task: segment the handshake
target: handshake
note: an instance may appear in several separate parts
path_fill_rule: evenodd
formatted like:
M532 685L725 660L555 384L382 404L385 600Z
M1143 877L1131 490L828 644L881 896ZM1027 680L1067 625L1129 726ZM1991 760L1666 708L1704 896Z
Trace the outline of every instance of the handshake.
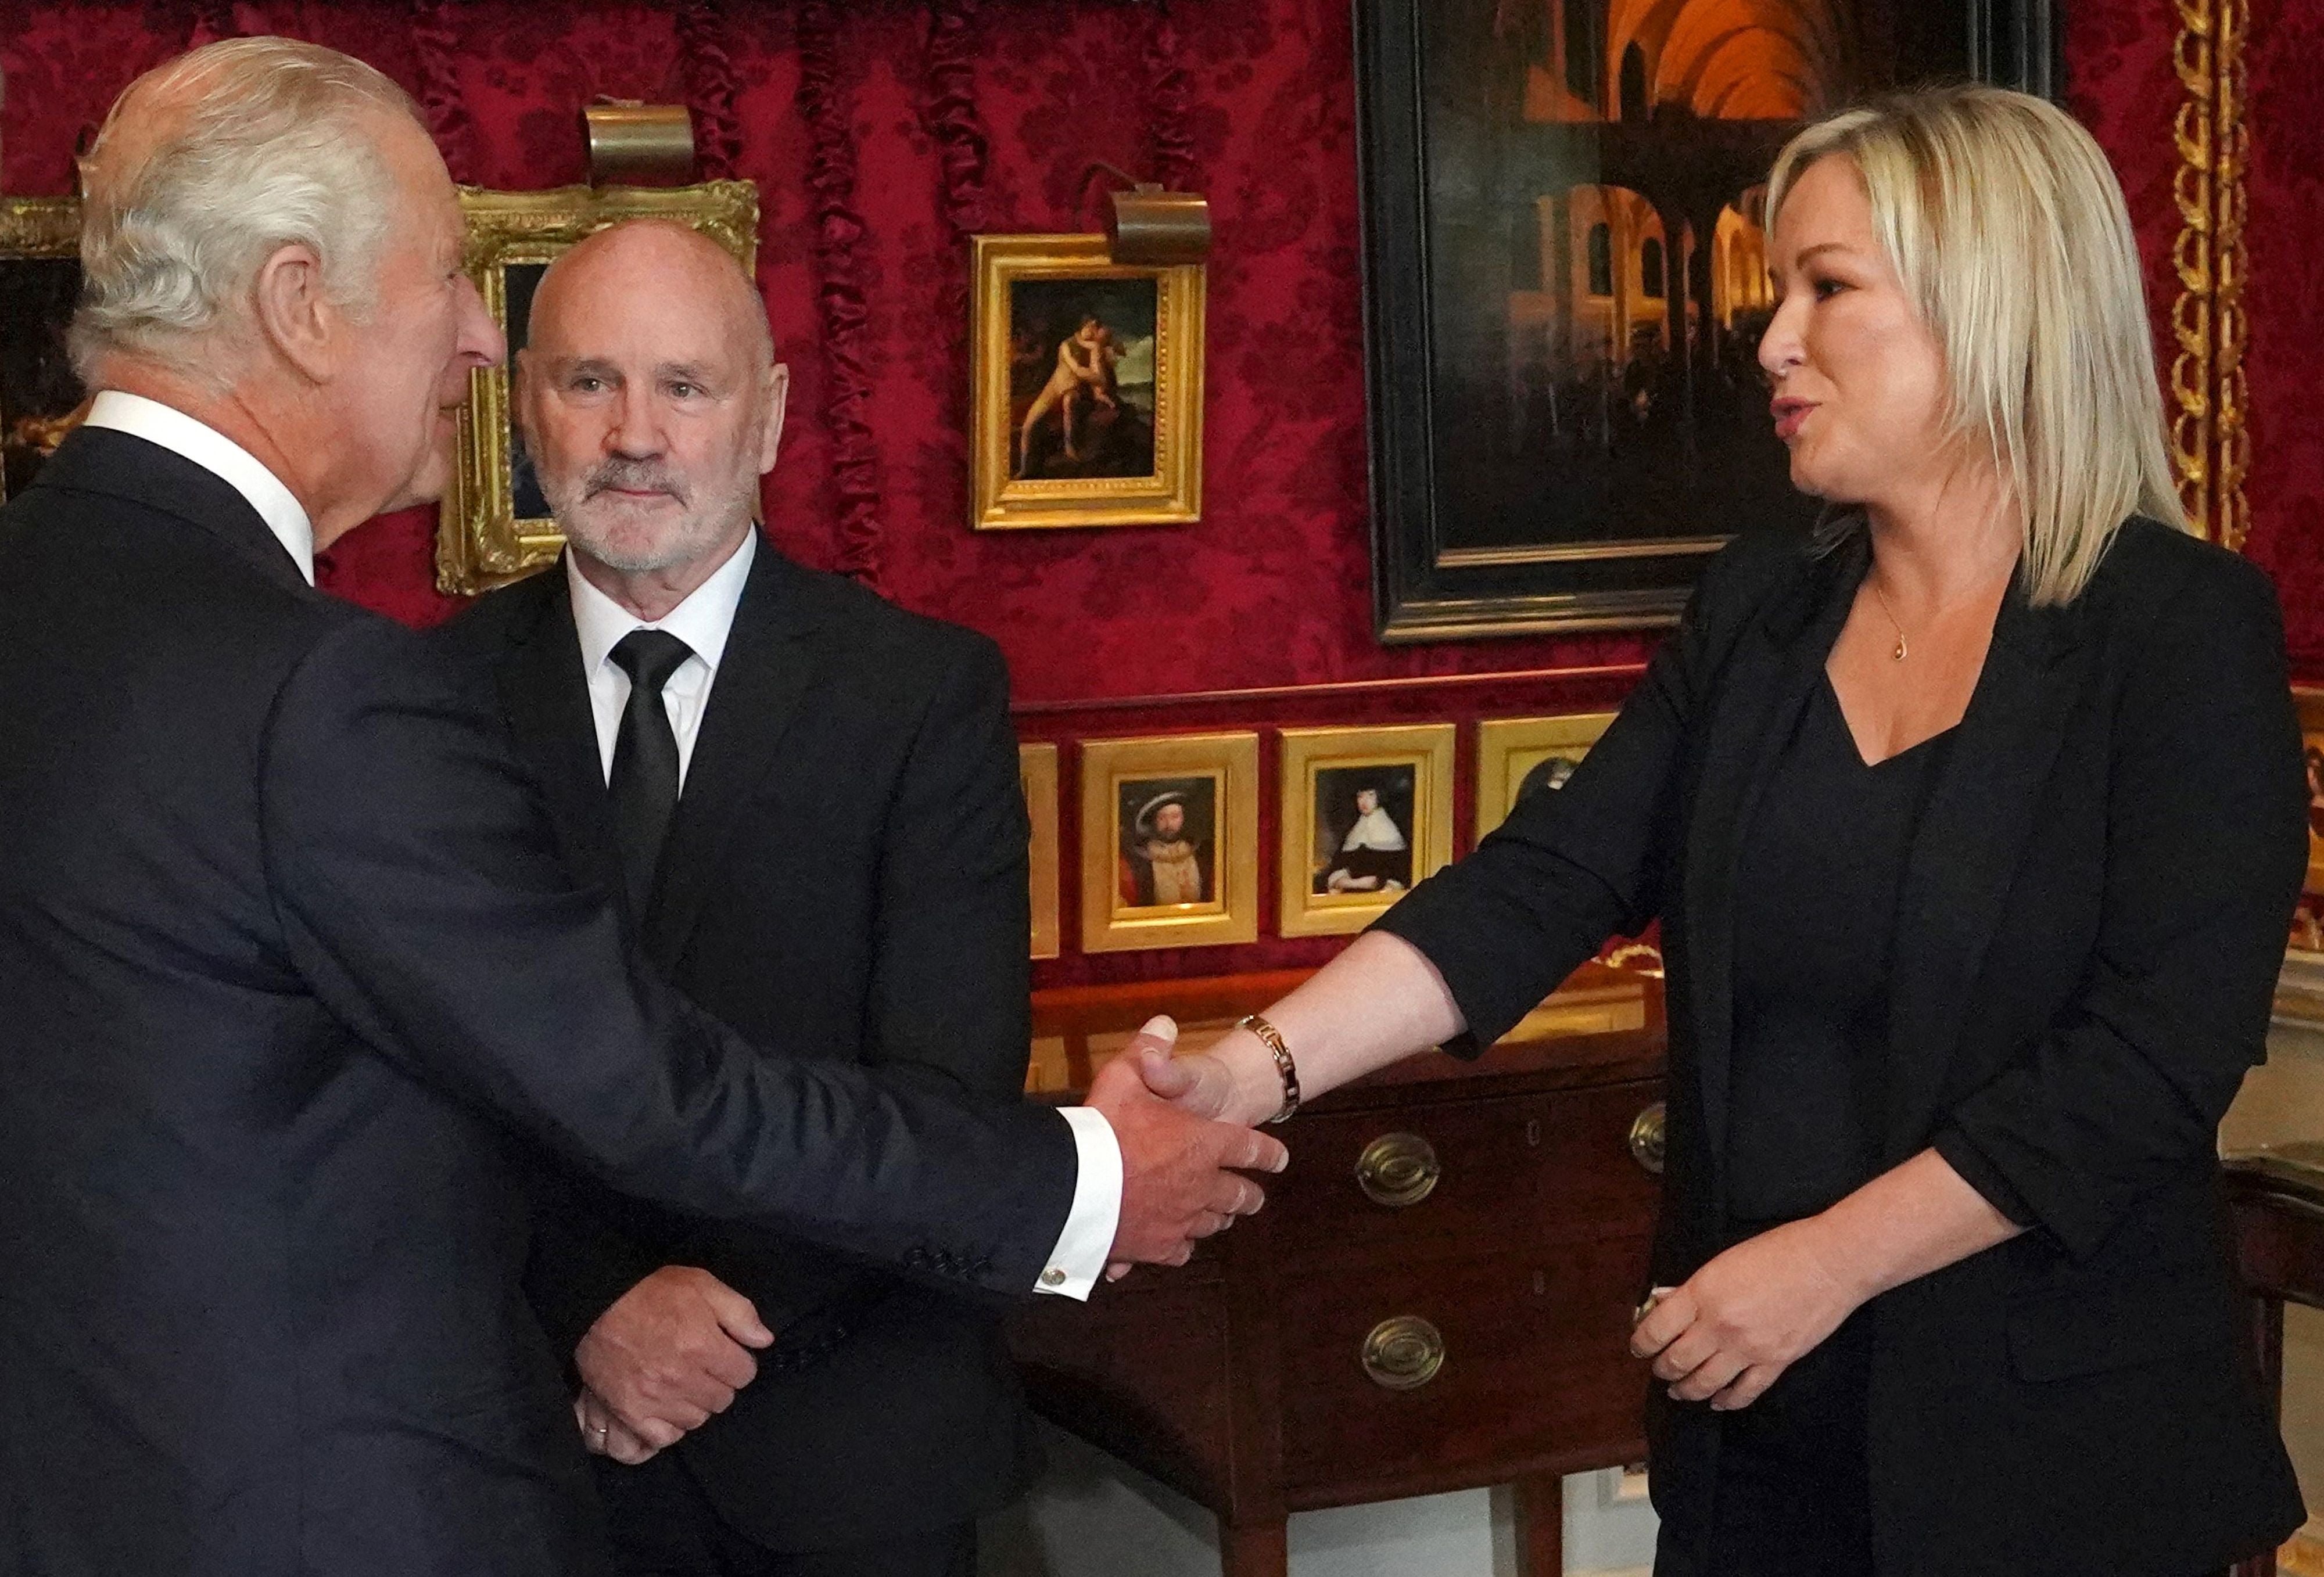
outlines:
M1152 1019L1093 1079L1086 1104L1107 1118L1120 1147L1124 1172L1118 1226L1109 1254L1108 1278L1116 1280L1138 1264L1176 1266L1187 1262L1196 1243L1262 1208L1265 1192L1247 1173L1280 1173L1289 1157L1282 1142L1241 1122L1219 1120L1235 1107L1275 1109L1254 1096L1237 1102L1226 1067L1209 1056L1173 1056L1177 1028L1166 1017ZM755 1353L776 1340L749 1299L697 1267L668 1266L647 1276L604 1312L582 1339L574 1355L583 1386L574 1406L586 1449L625 1463L641 1463L727 1407L757 1374Z

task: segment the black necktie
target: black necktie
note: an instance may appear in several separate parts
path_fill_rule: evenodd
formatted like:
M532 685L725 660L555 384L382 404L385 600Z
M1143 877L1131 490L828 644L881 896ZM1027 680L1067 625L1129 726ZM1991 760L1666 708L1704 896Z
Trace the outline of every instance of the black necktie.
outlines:
M678 798L680 757L663 696L664 686L693 652L680 639L663 632L641 628L622 638L612 650L611 658L629 677L632 688L619 724L608 782L633 913L642 919L651 890L660 851Z

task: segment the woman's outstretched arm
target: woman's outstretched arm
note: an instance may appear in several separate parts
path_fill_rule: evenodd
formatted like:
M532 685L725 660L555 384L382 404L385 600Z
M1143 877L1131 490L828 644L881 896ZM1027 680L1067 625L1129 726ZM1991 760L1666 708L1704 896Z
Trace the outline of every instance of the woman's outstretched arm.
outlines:
M1303 1099L1309 1099L1417 1052L1433 1048L1462 1033L1465 1023L1443 977L1417 947L1385 931L1365 933L1319 972L1265 1012L1293 1051ZM1284 1102L1284 1084L1274 1057L1257 1035L1239 1027L1204 1053L1170 1059L1166 1052L1148 1054L1145 1076L1157 1093L1224 1120L1254 1125L1276 1114Z

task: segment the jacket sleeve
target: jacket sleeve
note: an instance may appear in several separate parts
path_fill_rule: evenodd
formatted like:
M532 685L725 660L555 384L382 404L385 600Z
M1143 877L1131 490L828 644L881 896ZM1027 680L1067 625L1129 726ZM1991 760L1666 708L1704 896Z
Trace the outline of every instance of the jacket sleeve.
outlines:
M1709 566L1674 636L1655 654L1638 687L1561 788L1531 794L1468 856L1416 886L1372 927L1409 941L1437 968L1461 1010L1467 1028L1443 1049L1471 1056L1490 1046L1615 934L1636 934L1663 912L1674 839L1683 835L1683 766L1688 733L1775 555L1797 553L1788 539L1781 545L1738 541Z
M2076 1259L2090 1256L2141 1196L2215 1151L2218 1128L2247 1069L2264 1059L2273 994L2308 853L2301 737L2285 671L2281 620L2273 589L2257 568L2206 555L2203 570L2179 586L2141 642L2116 713L2108 791L2107 872L2097 943L2080 996L2050 1033L1954 1109L1933 1145L2006 1213L2043 1230Z
M1030 1047L1029 988L1028 822L1024 804L1014 731L1008 713L1009 677L1001 651L982 637L960 637L966 648L934 684L884 819L865 1061L881 1065L918 1065L997 1097L1013 1097L1023 1090Z
M354 620L320 641L279 696L259 768L264 857L290 956L323 1004L376 1051L422 1080L511 1120L611 1186L700 1215L750 1221L875 1262L1014 1296L1030 1291L1071 1205L1078 1164L1070 1128L1056 1111L939 1082L833 1061L763 1056L657 982L624 945L612 908L570 881L505 737L480 664L461 665L383 622Z
M559 1164L533 1167L528 1181L533 1194L532 1233L525 1276L526 1295L557 1352L568 1360L598 1317L646 1277L672 1262L666 1223L646 1219L658 1213L636 1201L609 1193L602 1185Z

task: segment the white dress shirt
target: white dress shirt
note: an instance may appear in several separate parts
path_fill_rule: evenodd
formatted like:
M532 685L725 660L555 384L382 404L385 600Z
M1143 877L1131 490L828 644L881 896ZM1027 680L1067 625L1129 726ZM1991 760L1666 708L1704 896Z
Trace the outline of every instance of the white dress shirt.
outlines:
M219 476L245 499L280 541L309 584L314 583L314 543L309 515L286 485L249 452L210 427L171 407L144 397L115 390L105 390L97 394L84 425L129 433L173 452Z
M630 678L610 657L615 644L638 629L657 629L682 640L692 654L673 672L661 692L678 748L681 792L708 699L758 546L753 530L726 561L661 619L650 622L639 619L590 583L569 551L565 558L570 599L603 770L609 781L619 724L632 688ZM1078 1176L1073 1206L1035 1290L1086 1299L1103 1268L1119 1222L1124 1172L1118 1139L1106 1119L1093 1109L1063 1108L1077 1145Z

